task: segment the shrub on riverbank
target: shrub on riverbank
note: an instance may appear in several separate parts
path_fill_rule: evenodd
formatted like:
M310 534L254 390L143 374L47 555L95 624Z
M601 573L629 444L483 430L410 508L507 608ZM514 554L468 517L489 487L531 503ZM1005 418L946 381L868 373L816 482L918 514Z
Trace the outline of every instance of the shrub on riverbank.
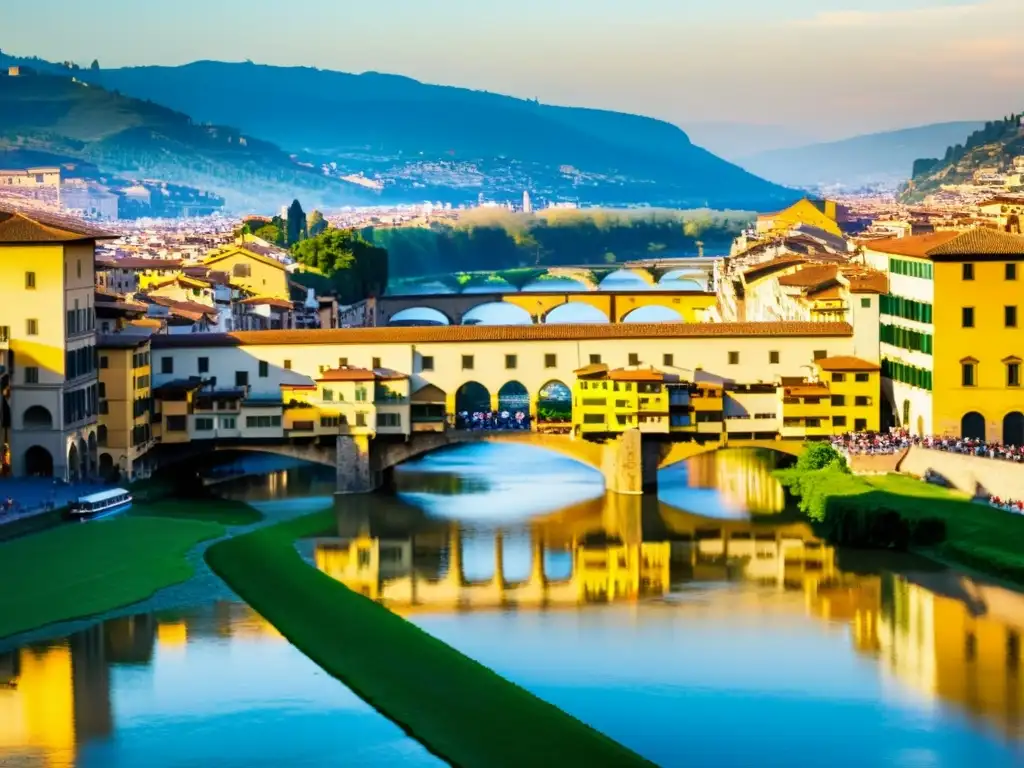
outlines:
M455 766L516 767L534 765L639 766L651 764L614 741L502 677L306 563L294 548L296 539L317 534L337 524L333 511L328 511L246 534L214 545L205 553L208 564L247 602L304 653L432 751Z
M115 519L95 521L83 524L71 523L0 544L0 639L56 622L82 618L131 604L147 598L162 588L185 581L193 575L193 569L184 556L199 542L223 535L224 526L207 522L126 516Z

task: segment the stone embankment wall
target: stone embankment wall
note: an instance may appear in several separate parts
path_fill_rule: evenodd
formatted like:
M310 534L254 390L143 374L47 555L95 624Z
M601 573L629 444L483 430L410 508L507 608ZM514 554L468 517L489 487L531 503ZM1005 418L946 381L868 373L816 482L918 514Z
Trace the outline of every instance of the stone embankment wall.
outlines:
M846 457L852 472L856 474L885 474L897 472L901 462L907 453L907 448L894 454L853 454Z
M915 446L910 448L899 467L901 472L922 478L929 469L943 478L954 488L974 496L985 497L993 495L1006 499L1024 500L1024 464L934 450Z

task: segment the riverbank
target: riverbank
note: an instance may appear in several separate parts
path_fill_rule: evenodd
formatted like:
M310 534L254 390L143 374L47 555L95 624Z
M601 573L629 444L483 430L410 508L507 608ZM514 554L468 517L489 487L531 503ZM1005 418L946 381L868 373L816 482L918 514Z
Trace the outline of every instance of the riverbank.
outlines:
M888 535L886 531L879 531L882 514L897 515L906 529L907 547L945 562L960 565L1019 584L1024 584L1024 517L973 500L966 494L903 475L896 474L861 476L827 468L813 471L785 470L779 473L781 479L800 500L800 508L821 530L826 537L844 544L856 543L841 539L849 530L851 517L859 517L865 525L876 527L871 535Z
M296 540L320 534L336 525L335 513L330 510L266 528L213 545L205 556L211 568L295 646L434 753L454 766L518 766L528 765L647 766L651 764L625 747L516 685L306 563L296 551Z
M62 522L59 510L53 512L47 530L21 531L22 536L0 543L0 639L55 623L75 620L121 608L149 598L161 590L188 581L196 572L187 555L200 543L225 536L229 528L254 524L263 519L261 512L241 502L216 499L164 499L139 503L117 518L80 523Z

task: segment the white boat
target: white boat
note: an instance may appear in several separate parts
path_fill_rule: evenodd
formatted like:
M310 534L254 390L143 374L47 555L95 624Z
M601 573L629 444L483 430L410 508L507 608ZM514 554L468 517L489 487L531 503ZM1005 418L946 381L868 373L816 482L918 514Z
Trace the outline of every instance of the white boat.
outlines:
M70 505L69 514L72 519L84 521L114 514L128 508L132 502L132 496L127 490L119 488L109 490L80 497Z

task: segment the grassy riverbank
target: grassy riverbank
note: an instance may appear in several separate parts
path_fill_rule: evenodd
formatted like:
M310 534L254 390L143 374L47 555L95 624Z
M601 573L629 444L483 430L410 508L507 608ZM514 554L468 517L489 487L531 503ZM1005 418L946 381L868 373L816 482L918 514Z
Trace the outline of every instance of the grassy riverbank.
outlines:
M0 544L0 639L56 622L81 618L128 605L147 598L160 589L187 580L194 573L185 556L199 542L221 536L226 530L219 523L144 516L126 516L116 519L95 521L85 524L67 524Z
M254 524L263 520L263 514L253 507L240 501L204 498L192 499L177 499L163 498L155 501L136 503L129 512L130 517L152 517L215 523L225 526L245 526Z
M629 766L651 765L638 755L464 655L372 601L361 596L304 562L295 549L295 541L330 528L335 522L334 512L325 511L218 543L206 552L207 563L246 601L304 653L440 757L454 766L516 767L531 765Z
M778 474L800 499L801 508L822 530L827 537L834 538L839 527L849 528L847 521L852 516L877 519L880 513L896 513L910 532L909 547L932 554L942 560L967 567L1018 583L1024 583L1024 517L972 501L967 495L904 475L856 476L833 467L814 470L784 470ZM915 541L915 531L926 529L926 535Z

